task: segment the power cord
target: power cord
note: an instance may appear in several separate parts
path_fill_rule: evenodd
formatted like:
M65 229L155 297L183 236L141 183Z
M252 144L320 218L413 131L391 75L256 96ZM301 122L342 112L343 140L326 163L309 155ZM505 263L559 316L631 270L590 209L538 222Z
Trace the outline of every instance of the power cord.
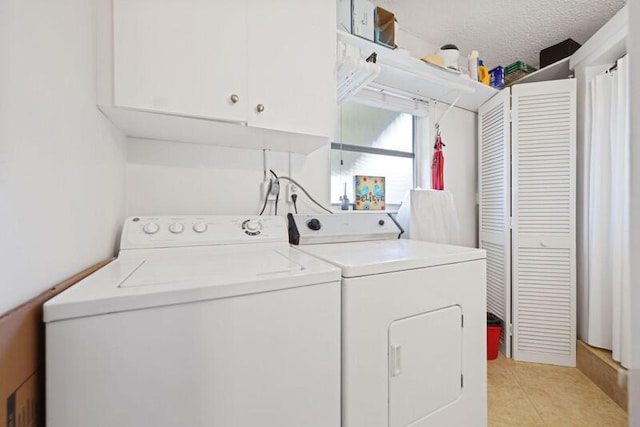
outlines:
M270 193L272 188L273 182L271 179L269 182L269 185L265 195L264 203L262 209L259 214L259 216L262 216L266 208L267 203L268 201L268 197Z
M292 183L302 190L302 191L309 199L309 200L322 209L330 214L334 213L323 206L318 202L307 192L305 188L292 178L285 176L279 176L274 171L270 169L270 173L274 176L275 180L270 179L268 188L265 195L263 206L259 214L261 216L262 216L266 208L272 188L273 189L275 185L277 189L275 204L274 215L278 215L277 214L280 191L280 180L286 180ZM297 202L298 194L292 194L291 199L294 205L294 209L296 214L298 213L297 208Z
M278 204L280 192L280 188L278 180L279 179L277 175L272 169L269 169L270 173L275 177L275 182L277 185L277 192L275 202L274 215L277 215L278 209Z
M323 206L312 197L305 189L305 188L292 178L285 176L280 176L276 181L276 182L279 186L279 180L286 180L294 184L301 189L304 194L315 204L322 209L330 214L333 214L333 212ZM294 205L295 207L295 203L294 201Z

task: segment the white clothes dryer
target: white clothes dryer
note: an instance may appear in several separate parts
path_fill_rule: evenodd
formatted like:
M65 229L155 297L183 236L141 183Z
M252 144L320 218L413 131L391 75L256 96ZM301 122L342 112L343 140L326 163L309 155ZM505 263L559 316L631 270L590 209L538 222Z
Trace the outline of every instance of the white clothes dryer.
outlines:
M46 339L46 420L48 427L133 427L216 426L223 427L340 426L340 269L288 246L286 221L280 217L236 217L202 216L198 217L136 217L125 220L118 259L44 304Z
M483 250L410 240L398 239L401 230L392 217L384 213L351 213L328 215L289 215L290 241L309 254L340 267L342 271L342 427L398 427L402 426L439 427L485 427L487 422L486 365L486 273L485 254Z

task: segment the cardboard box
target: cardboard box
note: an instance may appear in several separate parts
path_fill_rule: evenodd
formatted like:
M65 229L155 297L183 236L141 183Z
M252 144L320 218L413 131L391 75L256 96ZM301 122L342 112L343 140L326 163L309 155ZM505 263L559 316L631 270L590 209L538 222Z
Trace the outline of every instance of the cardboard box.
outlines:
M543 68L547 66L563 59L571 55L581 47L580 44L571 39L567 39L562 42L544 49L540 51L540 68Z
M356 175L354 178L354 189L355 193L354 202L354 210L385 210L385 177L377 176L370 176Z
M44 410L45 406L44 395L44 358L45 354L44 325L42 315L42 305L48 300L112 261L110 258L87 269L0 317L0 426L13 427L39 427L45 425Z
M372 2L368 0L352 0L352 33L356 35L372 41L374 40L375 18L375 8Z
M375 12L375 22L374 41L379 44L392 48L396 48L395 39L395 30L396 32L395 23L395 14L380 7L376 7Z
M513 84L519 80L527 75L537 71L536 69L526 64L521 61L517 61L505 67L504 72L505 85L509 86Z

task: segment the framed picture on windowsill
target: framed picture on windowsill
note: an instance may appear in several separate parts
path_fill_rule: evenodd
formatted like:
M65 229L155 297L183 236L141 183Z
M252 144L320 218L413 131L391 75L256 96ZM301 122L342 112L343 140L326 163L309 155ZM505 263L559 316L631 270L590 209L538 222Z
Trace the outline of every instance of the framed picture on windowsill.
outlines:
M354 210L385 210L385 177L376 176L354 175L354 191L355 189L354 206Z

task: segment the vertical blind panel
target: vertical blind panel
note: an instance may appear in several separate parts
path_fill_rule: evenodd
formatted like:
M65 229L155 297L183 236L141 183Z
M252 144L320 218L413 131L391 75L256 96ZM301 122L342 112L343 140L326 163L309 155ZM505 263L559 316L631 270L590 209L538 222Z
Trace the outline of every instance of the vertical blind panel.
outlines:
M518 122L516 139L517 143L517 202L515 206L519 234L570 236L572 228L571 188L572 184L571 167L573 121L571 92L540 94L523 94L518 97Z
M572 316L572 261L570 248L522 248L517 248L518 267L514 278L518 285L517 289L518 315L514 326L518 337L516 346L518 351L540 352L571 356L573 343L572 334L573 323Z
M504 130L505 117L503 104L498 105L481 115L480 136L481 145L480 149L481 160L480 164L482 185L480 199L481 219L481 230L502 233L505 228L506 209L507 205L505 192L507 175Z

